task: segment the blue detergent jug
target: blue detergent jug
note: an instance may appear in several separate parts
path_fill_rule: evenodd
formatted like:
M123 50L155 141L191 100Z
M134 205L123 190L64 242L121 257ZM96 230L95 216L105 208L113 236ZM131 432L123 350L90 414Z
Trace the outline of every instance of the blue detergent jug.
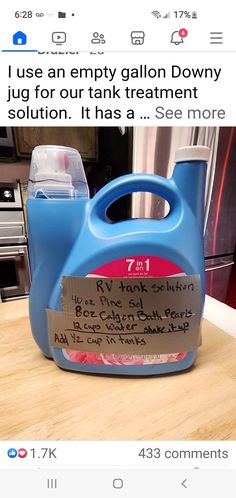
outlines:
M53 199L45 198L45 191L39 199L40 193L37 180L37 197L29 200L27 205L29 230L30 253L32 269L32 286L30 296L30 315L32 330L36 341L46 356L53 357L56 363L62 368L75 371L108 374L131 375L152 375L178 371L187 369L194 363L197 348L185 350L169 349L167 354L154 349L146 354L142 354L142 347L132 348L129 342L128 351L104 351L96 345L80 350L79 344L74 347L54 346L49 338L46 319L46 308L60 312L64 277L84 277L76 280L81 287L85 280L93 278L95 285L105 279L106 285L119 282L126 290L141 289L146 291L145 282L150 282L157 289L160 281L164 289L163 279L169 278L165 284L171 288L172 279L178 277L176 291L181 288L184 276L200 276L200 286L201 312L203 307L205 289L204 276L203 229L204 195L206 170L209 151L208 147L186 147L176 150L176 163L172 178L165 179L156 175L142 174L125 175L111 182L98 192L92 200L85 198L74 198L69 200L59 196ZM107 208L120 197L139 191L146 191L159 195L168 201L170 208L168 215L163 220L133 219L112 223L107 217ZM92 314L87 324L90 328L89 340L93 341L92 327L100 327L101 334L105 334ZM108 305L112 308L108 320L115 322L114 306L119 306L114 294ZM84 316L86 310L77 303L76 317ZM150 316L155 318L162 320L162 316L156 311ZM70 312L67 316L64 309L58 317L72 317ZM136 320L138 315L133 312L127 315ZM97 316L102 317L103 310L97 310ZM106 340L111 342L109 335L106 331ZM134 300L130 298L129 304L135 305ZM166 308L171 310L171 301ZM137 282L132 287L130 282ZM158 327L160 332L165 327ZM118 334L122 341L123 336Z

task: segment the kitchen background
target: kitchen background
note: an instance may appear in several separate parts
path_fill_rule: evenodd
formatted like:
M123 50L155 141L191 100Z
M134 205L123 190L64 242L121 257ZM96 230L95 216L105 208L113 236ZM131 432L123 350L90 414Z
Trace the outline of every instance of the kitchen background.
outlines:
M206 293L236 309L236 271L235 267L236 255L235 251L236 237L236 128L172 127L139 127L135 128L89 127L84 128L74 127L22 127L12 128L0 127L0 297L3 301L22 297L28 294L30 285L30 276L27 241L27 226L25 216L25 207L31 152L36 145L50 144L71 146L79 150L84 164L90 190L91 197L104 185L118 176L133 172L147 172L169 177L173 171L175 151L177 147L189 145L207 145L211 147L211 155L209 163L207 178L205 218ZM146 217L161 218L168 213L168 205L164 200L148 193L137 193L115 202L109 211L109 217L114 221L130 217Z

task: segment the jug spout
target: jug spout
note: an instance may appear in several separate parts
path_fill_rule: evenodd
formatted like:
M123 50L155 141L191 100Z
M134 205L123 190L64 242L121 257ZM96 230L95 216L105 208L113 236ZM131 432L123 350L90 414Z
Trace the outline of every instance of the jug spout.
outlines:
M205 188L207 162L209 158L210 150L208 147L202 146L191 146L187 147L183 147L176 150L176 162L173 175L173 179L185 200L186 200L197 220L200 230L203 231L204 223L204 210Z

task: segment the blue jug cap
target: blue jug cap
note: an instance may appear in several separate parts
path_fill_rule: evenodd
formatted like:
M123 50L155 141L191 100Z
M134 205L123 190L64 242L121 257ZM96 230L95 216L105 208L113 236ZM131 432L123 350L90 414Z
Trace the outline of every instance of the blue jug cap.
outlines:
M32 153L28 189L29 197L64 198L88 197L88 186L80 154L76 149L64 146L50 145L43 145L35 147Z
M176 163L180 162L195 161L206 161L206 163L209 159L210 153L210 148L206 146L185 146L187 147L182 147L177 149L176 151L175 160Z

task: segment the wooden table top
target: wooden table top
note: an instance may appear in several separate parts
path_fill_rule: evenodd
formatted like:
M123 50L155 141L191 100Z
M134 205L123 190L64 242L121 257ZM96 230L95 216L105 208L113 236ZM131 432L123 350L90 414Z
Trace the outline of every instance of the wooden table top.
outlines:
M131 378L100 376L67 372L58 368L54 362L43 357L31 336L28 315L28 299L0 304L1 357L0 370L0 439L19 440L202 440L236 440L236 340L205 320L203 327L203 345L199 350L195 366L188 372L157 377L141 378Z

